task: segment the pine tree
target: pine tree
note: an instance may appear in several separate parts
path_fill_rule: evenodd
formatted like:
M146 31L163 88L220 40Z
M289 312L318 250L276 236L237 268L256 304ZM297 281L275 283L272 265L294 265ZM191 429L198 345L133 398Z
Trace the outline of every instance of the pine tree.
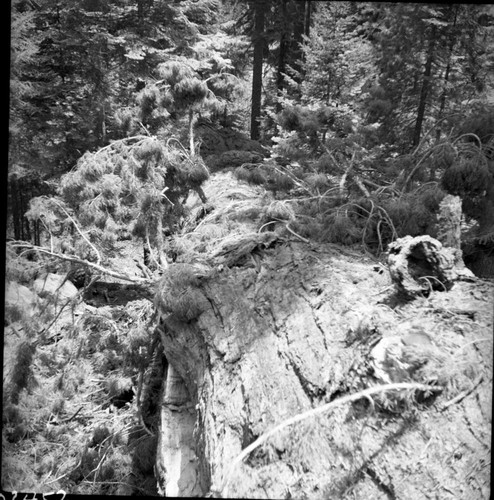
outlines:
M261 113L262 85L262 76L264 53L264 47L265 43L263 35L265 23L265 3L261 0L254 0L254 28L253 39L254 45L253 66L252 89L251 126L251 139L258 140L260 135L259 130L259 121Z
M378 37L378 65L380 72L379 85L384 97L391 105L392 112L381 115L384 134L401 127L402 132L388 139L399 141L404 148L415 148L419 145L424 125L431 126L433 122L442 119L448 108L454 111L454 106L480 93L487 74L482 69L486 44L482 42L483 30L477 21L483 6L457 6L414 4L383 5L385 12ZM439 107L432 106L439 99Z
M36 37L34 21L35 21L35 13L24 10L22 0L17 0L13 2L11 13L11 42L10 65L10 88L9 111L9 160L11 165L24 163L28 161L25 151L29 140L26 136L24 125L27 116L35 112L35 108L29 100L37 93L39 85L33 73L37 67L38 59L38 45L39 41Z
M181 147L166 146L155 137L135 136L113 142L93 153L87 152L79 159L76 168L62 176L57 196L45 196L32 199L27 216L31 221L39 221L45 229L44 240L49 239L52 251L74 255L78 258L101 265L113 253L117 241L133 236L141 239L151 259L151 266L166 267L167 263L164 237L165 229L170 233L174 231L180 217L184 215L183 202L191 189L196 191L203 197L201 185L209 176L205 165L196 158L192 159Z

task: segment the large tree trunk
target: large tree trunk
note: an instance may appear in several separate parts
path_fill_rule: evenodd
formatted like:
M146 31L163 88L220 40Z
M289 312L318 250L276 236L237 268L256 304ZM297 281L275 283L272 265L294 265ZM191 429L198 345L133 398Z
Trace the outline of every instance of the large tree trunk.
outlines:
M436 410L416 409L413 426L400 406L390 419L381 400L369 405L365 400L357 405L340 405L330 413L289 426L234 465L240 453L275 426L293 416L380 383L373 370L395 383L403 381L403 362L398 374L373 365L379 362L374 346L384 338L399 343L425 340L403 318L411 317L432 335L443 330L445 317L419 316L416 304L404 305L397 312L380 303L391 282L388 276L376 272L371 261L332 245L313 245L279 237L277 232L249 232L248 227L235 245L232 239L201 264L173 264L164 273L155 302L160 315L162 343L169 366L161 403L161 428L156 467L162 494L178 496L208 495L235 498L379 498L391 490L394 498L420 498L439 484L454 491L463 491L463 497L475 498L474 483L465 479L469 466L482 458L485 449L471 433L460 412L444 414ZM453 449L462 446L463 459L453 467L434 469L429 476L423 474L422 463L432 428L437 438L433 461L444 465ZM450 307L445 291L429 297L428 310ZM475 363L491 363L488 352L478 352L470 342L468 354L481 357ZM463 333L447 330L450 345L463 345ZM468 296L470 283L461 283L448 293ZM489 408L490 387L484 385L481 398L485 408ZM481 410L475 405L471 410L477 423L482 421ZM474 330L476 339L486 336L486 325ZM476 477L489 482L487 467ZM479 300L487 315L491 307ZM213 204L218 202L214 195L207 192ZM417 430L427 424L428 433ZM446 398L440 397L436 404L443 404ZM222 186L229 182L225 175Z
M299 83L301 83L303 75L302 76L303 68L303 53L302 46L304 41L303 38L306 28L306 22L305 22L307 13L306 2L297 1L292 5L294 18L293 23L293 32L289 46L289 59L291 67L297 72L292 77Z
M311 0L306 0L305 5L306 3L305 12L305 22L304 33L307 38L308 36L309 38L310 34L311 17L312 7Z
M250 135L252 140L258 140L260 135L259 130L259 121L261 113L262 85L263 54L264 48L264 18L265 4L264 0L255 0L254 5L254 12L255 20L253 40L254 44L253 69L252 92L251 115L251 131Z

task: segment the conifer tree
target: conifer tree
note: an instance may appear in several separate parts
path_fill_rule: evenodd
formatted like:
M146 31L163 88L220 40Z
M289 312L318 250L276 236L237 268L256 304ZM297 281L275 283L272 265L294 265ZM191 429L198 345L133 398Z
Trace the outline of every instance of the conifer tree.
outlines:
M254 23L253 42L254 44L253 59L252 93L250 137L254 140L258 140L260 135L259 130L259 121L261 113L262 87L262 79L265 39L264 41L265 14L266 4L261 0L255 0L253 5L254 11Z
M389 139L401 142L404 148L415 148L419 145L424 125L443 118L446 105L452 110L456 104L479 94L487 74L482 69L485 49L481 43L483 30L477 20L484 7L475 5L451 6L442 4L382 4L386 14L382 17L378 38L379 91L383 100L389 102L389 111L380 115L384 133L395 132ZM432 105L438 100L443 104L438 107ZM396 134L396 130L401 130L400 134Z
M57 195L34 198L26 217L33 221L39 221L45 229L44 241L48 241L52 251L59 255L63 253L100 266L114 253L116 241L134 236L142 240L146 255L150 256L149 266L155 269L167 266L164 231L173 232L184 211L183 202L191 188L203 195L200 185L209 177L204 165L190 158L181 148L166 146L155 137L135 136L116 141L93 153L87 152L79 160L75 168L62 176Z
M158 66L158 73L165 85L164 90L161 96L161 105L171 113L181 113L186 112L188 116L188 134L190 155L195 156L194 133L194 125L199 111L206 101L209 91L206 83L202 81L198 74L185 62L177 61L171 61Z

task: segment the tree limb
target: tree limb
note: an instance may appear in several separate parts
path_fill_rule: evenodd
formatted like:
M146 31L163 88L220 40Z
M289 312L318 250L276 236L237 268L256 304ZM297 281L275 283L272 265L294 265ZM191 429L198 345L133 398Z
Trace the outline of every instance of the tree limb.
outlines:
M311 242L307 239L298 234L289 227L289 223L285 224L286 229L292 234L301 240L306 243L307 243Z
M484 378L484 376L482 373L474 382L470 388L465 390L460 393L455 397L442 405L440 409L441 413L454 404L461 402L464 398L471 394L482 382Z
M10 242L6 245L16 248L25 248L25 249L39 252L59 259L84 265L92 268L104 274L111 276L115 278L134 283L152 284L154 281L146 278L130 277L128 275L116 272L99 265L72 255L59 254L42 247L26 243L14 242Z
M370 194L368 190L365 187L363 183L358 175L354 175L354 177L353 178L356 184L359 188L366 198L370 198Z
M343 196L344 192L344 186L347 178L349 174L353 168L354 164L355 152L354 152L348 166L345 170L342 176L339 184L339 188L340 196Z
M76 229L83 239L89 244L96 254L97 258L97 264L99 265L101 262L101 256L98 250L82 232L75 221L65 209L65 208L54 199L53 200L53 201L66 215L71 221L74 225Z

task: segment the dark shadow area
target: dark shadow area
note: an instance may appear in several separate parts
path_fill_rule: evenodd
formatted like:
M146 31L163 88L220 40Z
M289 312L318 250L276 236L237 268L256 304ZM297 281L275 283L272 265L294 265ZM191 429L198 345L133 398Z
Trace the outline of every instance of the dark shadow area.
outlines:
M396 445L399 441L408 431L413 429L416 421L413 417L403 419L398 429L389 433L383 440L383 445L369 457L362 462L361 465L355 468L329 486L324 492L324 498L343 498L351 492L356 486L361 481L368 475L381 492L385 494L387 499L394 500L397 498L392 485L386 483L378 477L373 466L374 461L380 457L387 449ZM338 447L334 450L349 458L354 458L356 449L351 453L347 450ZM360 449L360 442L356 447Z

